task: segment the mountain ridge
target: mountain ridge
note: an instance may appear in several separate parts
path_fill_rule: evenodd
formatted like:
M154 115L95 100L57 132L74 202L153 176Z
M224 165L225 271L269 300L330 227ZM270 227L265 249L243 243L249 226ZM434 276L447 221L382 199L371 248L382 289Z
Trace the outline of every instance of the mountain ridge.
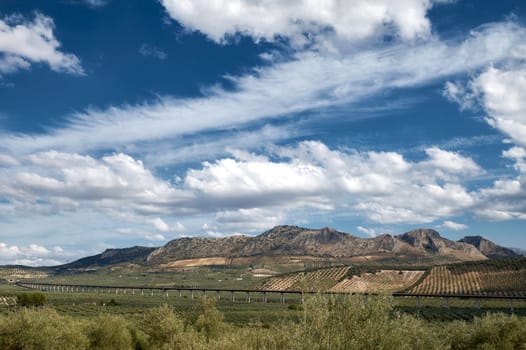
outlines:
M196 237L177 238L168 242L163 246L155 248L137 247L107 250L100 254L80 259L74 262L59 266L63 268L78 268L92 266L96 267L124 263L135 263L147 266L167 266L175 261L214 258L222 258L226 261L234 259L254 259L262 257L276 258L296 256L333 259L353 259L359 257L373 260L377 258L442 260L461 261L481 260L496 257L495 253L486 255L474 245L467 241L468 236L456 242L443 237L436 230L420 228L397 235L385 234L370 238L363 238L328 227L313 229L287 225L279 225L256 236L239 235L220 238ZM497 245L489 240L485 240L482 249L488 245L502 256L517 256L511 250Z

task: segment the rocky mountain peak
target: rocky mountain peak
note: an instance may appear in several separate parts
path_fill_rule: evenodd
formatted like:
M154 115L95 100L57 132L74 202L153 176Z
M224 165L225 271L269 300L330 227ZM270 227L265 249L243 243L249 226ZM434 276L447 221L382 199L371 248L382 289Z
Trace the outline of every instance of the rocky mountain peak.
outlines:
M517 254L512 250L508 248L502 247L483 237L478 235L473 236L467 236L459 240L458 242L470 244L477 248L481 253L490 258L503 258L517 256Z
M414 247L421 248L430 251L435 251L435 252L439 250L439 246L438 242L441 238L440 234L436 231L432 229L424 229L420 228L405 233L399 236L400 239Z

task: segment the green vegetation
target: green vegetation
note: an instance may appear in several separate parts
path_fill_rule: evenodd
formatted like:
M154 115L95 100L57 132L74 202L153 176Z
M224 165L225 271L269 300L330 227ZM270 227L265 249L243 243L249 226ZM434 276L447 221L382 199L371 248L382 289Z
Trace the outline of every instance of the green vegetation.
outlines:
M47 304L47 298L45 294L36 292L34 293L22 293L17 295L17 297L16 301L18 305L23 306L43 306Z
M370 297L357 296L335 297L316 295L305 299L304 307L293 310L299 317L294 320L283 319L270 323L264 323L258 320L237 326L227 322L212 298L193 303L195 313L183 312L176 307L165 304L146 309L139 317L131 318L114 313L102 312L91 318L65 315L48 306L39 308L31 307L19 307L0 316L0 349L15 349L210 349L415 349L520 349L526 347L526 319L515 315L507 315L500 313L483 315L470 321L429 322L417 316L398 312L392 298L384 296Z

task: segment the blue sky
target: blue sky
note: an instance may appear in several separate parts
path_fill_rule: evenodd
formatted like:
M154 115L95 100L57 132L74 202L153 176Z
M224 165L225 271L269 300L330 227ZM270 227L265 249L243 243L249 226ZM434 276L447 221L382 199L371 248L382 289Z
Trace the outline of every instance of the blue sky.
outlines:
M386 233L398 234L417 227L435 228L450 240L477 233L505 246L526 248L526 5L521 1L377 0L276 1L223 0L214 2L173 0L78 0L28 1L3 0L0 9L0 263L51 264L65 262L112 247L139 245L157 246L180 236L221 237L239 233L255 235L282 223L316 228L327 226L365 237Z

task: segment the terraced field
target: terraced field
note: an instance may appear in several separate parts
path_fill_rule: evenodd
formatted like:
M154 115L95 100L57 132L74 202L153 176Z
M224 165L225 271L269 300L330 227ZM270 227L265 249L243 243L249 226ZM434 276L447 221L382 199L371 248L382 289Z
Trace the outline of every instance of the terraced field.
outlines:
M420 281L416 286L408 290L409 293L430 294L457 294L480 295L511 296L526 296L526 258L517 258L515 259L508 259L501 261L492 261L433 267L425 278Z
M326 290L331 288L344 278L348 272L350 268L348 265L343 267L338 267L316 270L316 271L296 273L284 276L271 278L260 285L259 289L266 290L303 290L307 291Z
M368 292L393 292L405 289L413 285L424 273L424 271L396 270L392 270L388 269L369 272L356 270L349 266L317 270L309 272L297 273L270 278L258 288L268 290L297 290L310 291L325 290L337 292L355 292L359 293Z
M399 271L395 270L381 270L375 273L363 273L358 276L354 276L344 279L332 287L329 291L340 292L352 292L356 293L375 292L393 292L405 289L415 284L424 273L424 271L413 271L403 270Z

